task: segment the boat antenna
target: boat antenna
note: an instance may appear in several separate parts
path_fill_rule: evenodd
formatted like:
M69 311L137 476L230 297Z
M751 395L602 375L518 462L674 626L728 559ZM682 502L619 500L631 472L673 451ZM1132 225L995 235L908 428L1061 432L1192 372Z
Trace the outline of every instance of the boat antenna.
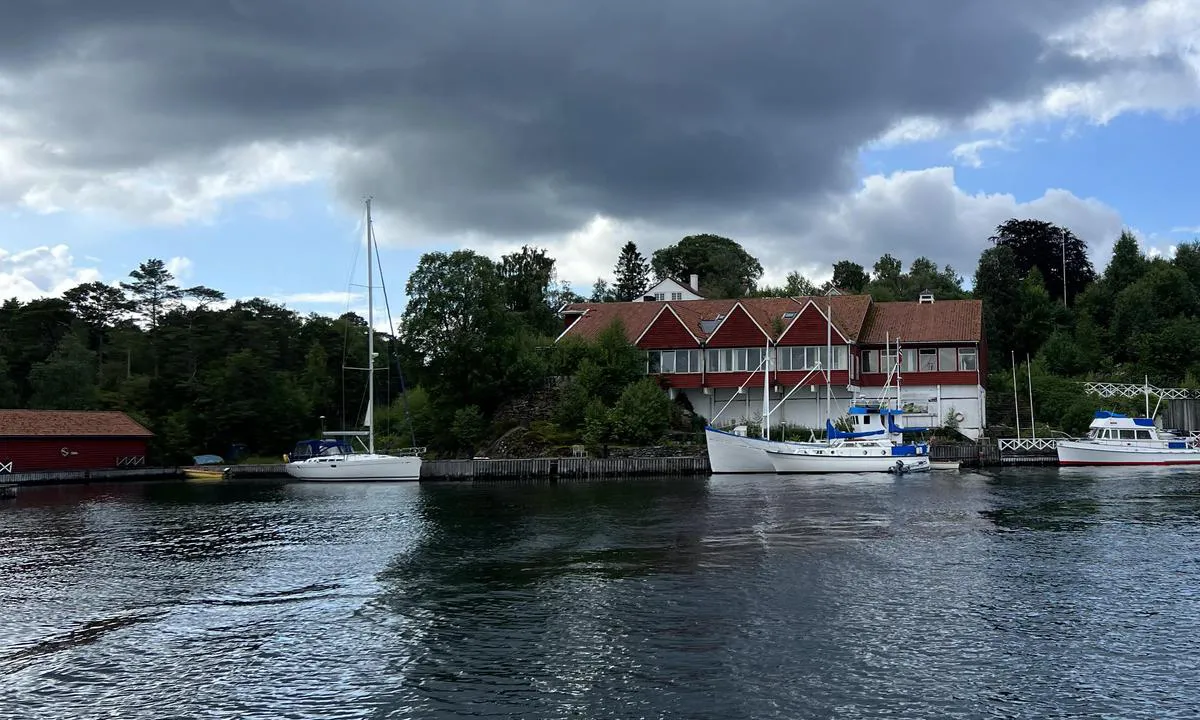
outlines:
M1017 439L1020 440L1019 400L1019 395L1017 389L1016 370L1015 351L1010 351L1013 377L1014 397L1014 407L1016 422Z
M1031 365L1030 357L1027 352L1027 369L1028 387L1030 410L1030 425L1031 427L1032 439L1036 440L1036 425L1034 413L1032 388Z

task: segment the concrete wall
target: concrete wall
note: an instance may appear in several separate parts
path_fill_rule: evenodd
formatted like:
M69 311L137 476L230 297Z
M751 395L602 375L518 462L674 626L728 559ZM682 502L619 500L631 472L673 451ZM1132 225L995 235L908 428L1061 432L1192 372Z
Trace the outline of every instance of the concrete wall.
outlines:
M978 437L987 406L982 389L976 386L943 385L939 386L903 386L902 392L903 401L925 407L926 412L916 414L907 421L909 425L942 426L947 413L952 409L964 417L959 422L960 431L972 439ZM711 421L731 398L735 398L714 422L717 427L727 427L748 422L760 423L763 415L763 387L746 387L745 394L736 394L736 389L710 388L707 395L702 389L676 389L671 392L685 394L695 410ZM826 390L824 386L814 386L799 389L779 408L780 401L791 388L778 392L772 390L770 398L771 411L770 422L772 426L782 424L818 428L824 427L826 416ZM835 419L845 414L853 399L853 394L842 387L833 387L832 392L832 415ZM868 396L876 395L874 391L867 391Z

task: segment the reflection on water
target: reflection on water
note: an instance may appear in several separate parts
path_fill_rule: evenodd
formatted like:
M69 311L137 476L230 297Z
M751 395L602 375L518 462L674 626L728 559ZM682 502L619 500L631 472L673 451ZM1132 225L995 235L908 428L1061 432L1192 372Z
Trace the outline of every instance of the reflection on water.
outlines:
M687 718L908 717L1185 717L1200 703L1200 473L1185 471L1021 470L999 472L826 478L718 477L710 479L547 484L307 485L276 482L158 483L23 489L0 513L0 718L140 718L675 717Z

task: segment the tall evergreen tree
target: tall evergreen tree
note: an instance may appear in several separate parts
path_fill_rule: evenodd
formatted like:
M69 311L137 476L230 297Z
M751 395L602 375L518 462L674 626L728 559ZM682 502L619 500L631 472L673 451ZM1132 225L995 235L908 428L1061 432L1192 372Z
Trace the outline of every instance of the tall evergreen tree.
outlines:
M120 286L132 296L133 309L148 322L151 329L157 328L161 318L175 306L183 297L183 290L174 283L175 278L161 259L150 259L140 264L138 269L131 271L129 275L133 282L121 282Z
M638 249L634 242L630 241L623 246L614 269L615 283L613 290L617 301L630 301L643 295L650 285L650 264Z

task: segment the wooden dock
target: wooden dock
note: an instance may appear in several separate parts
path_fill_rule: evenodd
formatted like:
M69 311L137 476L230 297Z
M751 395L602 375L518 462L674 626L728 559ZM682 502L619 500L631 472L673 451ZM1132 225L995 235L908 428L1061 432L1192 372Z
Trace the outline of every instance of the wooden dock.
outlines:
M138 468L103 469L70 471L53 471L9 473L0 476L0 483L13 486L28 485L102 482L114 480L163 479L178 477L180 473L177 467L143 467Z
M561 458L502 459L451 460L429 461L422 464L421 480L489 479L502 480L551 479L583 480L616 477L692 476L710 474L707 457L619 458Z

